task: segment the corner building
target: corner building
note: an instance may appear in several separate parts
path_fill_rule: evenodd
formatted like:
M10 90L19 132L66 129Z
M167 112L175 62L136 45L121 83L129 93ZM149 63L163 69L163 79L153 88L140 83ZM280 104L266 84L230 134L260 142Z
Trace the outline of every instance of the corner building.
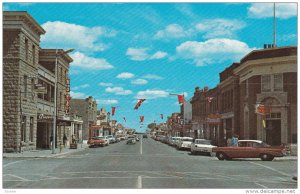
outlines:
M271 145L290 144L297 143L297 47L291 46L287 47L271 48L253 51L240 60L241 65L234 69L234 73L239 77L240 93L240 115L238 119L240 120L240 137L243 139L260 139ZM265 106L267 110L265 115L255 113L255 107L257 104L261 104ZM264 121L266 125L263 124Z

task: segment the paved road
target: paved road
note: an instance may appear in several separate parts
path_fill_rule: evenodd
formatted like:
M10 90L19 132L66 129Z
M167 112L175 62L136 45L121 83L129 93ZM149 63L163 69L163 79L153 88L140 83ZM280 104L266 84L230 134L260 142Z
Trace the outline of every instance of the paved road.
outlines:
M258 189L275 188L297 188L297 183L290 179L297 171L297 161L280 161L264 162L259 160L245 160L219 161L215 157L203 156L193 156L185 151L178 151L172 147L150 139L144 139L134 145L126 145L124 141L101 148L91 148L78 152L53 158L38 158L24 159L3 158L3 188L114 188L233 188L241 188L245 189L252 188Z

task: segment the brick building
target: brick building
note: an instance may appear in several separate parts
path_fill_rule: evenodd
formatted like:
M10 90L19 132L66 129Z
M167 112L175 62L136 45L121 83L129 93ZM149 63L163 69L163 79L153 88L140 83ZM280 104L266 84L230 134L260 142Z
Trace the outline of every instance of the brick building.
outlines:
M241 131L240 136L244 139L260 139L272 145L288 144L293 143L297 143L297 47L290 46L288 47L270 48L252 51L241 60L241 65L234 70L234 73L239 76L240 92L240 113L239 120L241 121L240 126ZM268 110L265 115L255 113L255 105L262 104L266 106ZM265 119L266 126L262 123Z

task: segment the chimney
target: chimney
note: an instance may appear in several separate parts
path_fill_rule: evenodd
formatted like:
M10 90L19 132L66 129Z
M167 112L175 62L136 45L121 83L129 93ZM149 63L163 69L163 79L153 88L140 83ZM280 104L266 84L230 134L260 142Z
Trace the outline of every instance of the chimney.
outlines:
M264 49L268 48L267 47L267 44L264 44Z

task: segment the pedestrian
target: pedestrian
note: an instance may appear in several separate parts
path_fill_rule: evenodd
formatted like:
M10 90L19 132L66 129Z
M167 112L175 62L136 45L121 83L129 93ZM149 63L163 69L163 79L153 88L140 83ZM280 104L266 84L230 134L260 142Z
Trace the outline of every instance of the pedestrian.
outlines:
M53 140L53 136L51 134L50 139L50 149L52 149Z
M227 146L232 146L232 140L233 139L229 138L227 140Z
M236 135L235 134L232 138L232 146L234 147L238 147L238 136Z
M66 147L67 139L68 141L66 134L64 134L63 139L63 143L65 148Z

